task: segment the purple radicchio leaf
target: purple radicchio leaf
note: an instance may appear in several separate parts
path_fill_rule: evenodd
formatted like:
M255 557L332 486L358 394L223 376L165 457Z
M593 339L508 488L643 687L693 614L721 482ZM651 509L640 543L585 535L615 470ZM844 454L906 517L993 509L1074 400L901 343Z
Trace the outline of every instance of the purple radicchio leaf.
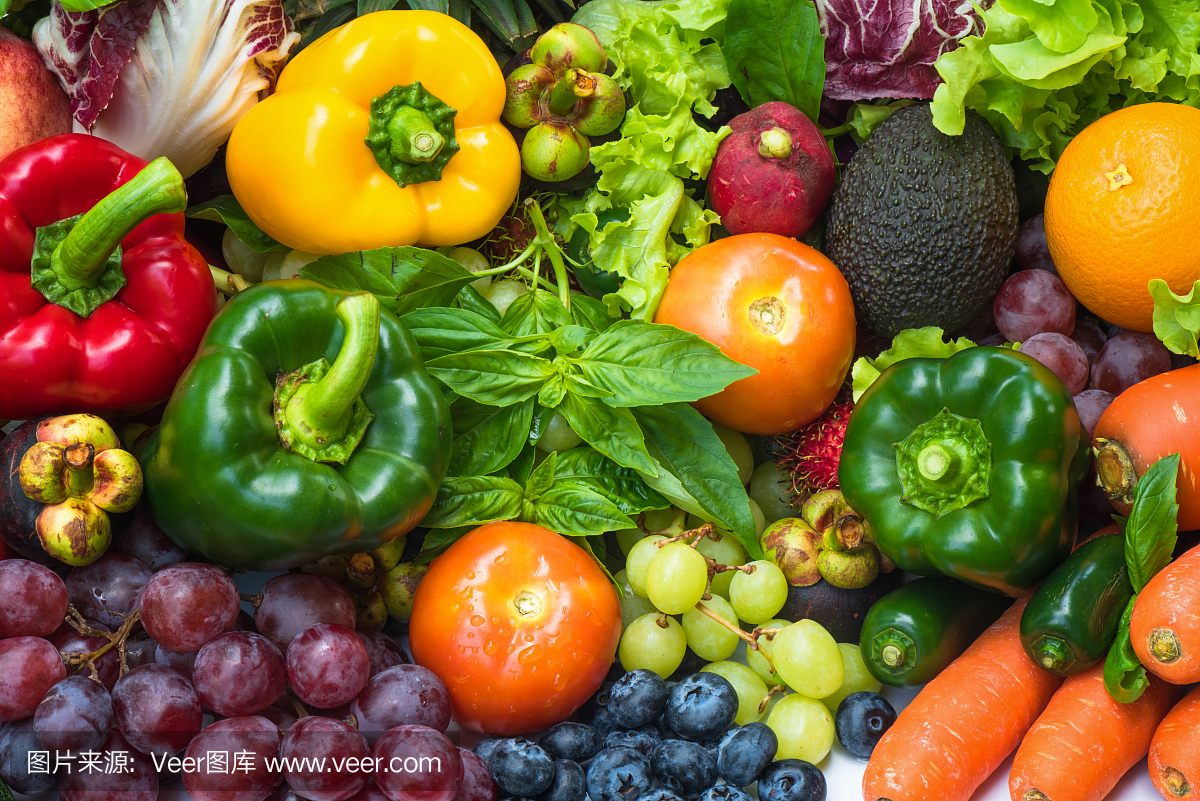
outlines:
M954 49L963 37L981 34L983 26L968 0L816 0L822 32L825 36L825 58L827 65L825 95L834 99L857 100L880 98L932 98L941 80L932 65L941 54Z
M39 22L34 31L34 41L48 67L57 74L69 98L72 115L82 129L90 131L100 114L110 103L119 74L132 59L138 39L146 29L158 0L123 0L98 10L76 12L66 11L57 1L53 5L50 16Z

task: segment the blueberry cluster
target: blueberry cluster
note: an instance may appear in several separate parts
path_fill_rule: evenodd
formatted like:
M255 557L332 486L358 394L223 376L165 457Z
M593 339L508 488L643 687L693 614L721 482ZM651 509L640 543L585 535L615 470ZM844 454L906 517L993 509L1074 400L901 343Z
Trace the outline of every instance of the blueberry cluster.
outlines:
M757 782L759 798L765 801L825 801L827 785L819 769L807 762L791 759L774 762L778 744L775 733L764 724L733 725L739 699L727 679L712 673L698 673L671 684L650 670L635 670L623 675L611 688L596 695L578 714L585 722L563 722L546 731L537 743L522 739L486 739L474 751L487 763L501 797L522 801L752 801L744 788Z

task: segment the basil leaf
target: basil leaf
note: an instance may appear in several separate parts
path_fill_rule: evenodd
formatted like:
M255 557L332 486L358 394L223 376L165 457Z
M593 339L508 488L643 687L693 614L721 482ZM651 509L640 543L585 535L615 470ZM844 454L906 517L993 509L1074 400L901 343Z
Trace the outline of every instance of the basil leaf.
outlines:
M533 444L527 444L522 449L518 455L508 467L508 472L512 479L523 486L528 480L532 472L536 458L537 452Z
M535 501L547 491L554 483L557 454L552 452L533 470L526 482L525 496L527 500Z
M564 375L560 371L547 381L538 392L537 401L540 406L551 408L558 406L561 402L566 392L564 381Z
M600 401L567 393L558 409L564 416L571 427L583 440L618 464L652 475L657 474L657 469L647 450L642 431L628 409L611 407Z
M670 506L670 502L647 484L636 470L620 466L592 448L588 447L577 447L559 454L555 475L556 484L560 486L572 485L584 488L603 496L629 516L651 510L664 509Z
M300 276L330 287L354 291L367 290L377 294L383 307L399 315L424 307L449 305L463 287L476 280L476 276L451 259L434 251L411 246L362 251L323 257L301 268Z
M1176 481L1180 457L1177 453L1158 460L1137 482L1129 515L1125 527L1126 548L1125 553L1131 583L1136 594L1140 592L1155 574L1170 562L1177 540L1177 524Z
M467 399L462 399L452 407L454 437L448 475L455 476L486 475L503 469L517 457L527 440L535 405L533 398L511 406L500 407L483 405Z
M288 250L287 246L278 242L258 228L256 224L252 222L233 195L221 195L208 201L189 208L185 212L187 217L220 222L226 225L250 249L260 253L278 250Z
M565 387L567 391L582 396L592 398L607 398L612 397L612 393L606 390L597 387L576 375L569 373L563 373Z
M443 480L434 503L420 525L430 528L451 528L512 519L520 515L523 496L522 486L513 480L499 476L467 476L463 477L449 477Z
M589 344L579 357L571 360L591 384L614 393L607 402L612 406L634 407L681 401L693 401L714 394L739 379L754 375L757 371L729 359L715 346L692 333L667 325L659 325L633 320L623 320L615 323Z
M456 297L457 306L466 311L470 311L483 317L496 324L500 323L501 315L495 306L474 287L468 284L461 289Z
M607 308L602 301L585 295L572 295L570 312L575 324L585 327L597 332L605 331L616 319L609 315Z
M662 470L674 478L675 482L655 482L653 475L644 477L651 486L669 497L672 483L677 483L680 488L698 505L699 510L689 510L731 532L739 539L755 559L763 558L750 508L748 495L738 476L736 466L708 421L690 406L681 402L666 405L634 408L632 412L645 435L645 443Z
M572 324L572 318L557 297L546 290L537 288L519 296L510 304L500 323L501 328L513 336L523 336L548 333L557 327Z
M603 496L586 488L574 485L556 483L534 501L534 523L565 535L598 535L608 531L622 530L632 527L632 523L619 507Z
M467 310L436 307L411 311L403 316L402 320L418 344L425 362L450 354L473 350L494 349L505 349L512 339L486 318Z
M1104 684L1111 697L1121 703L1131 703L1137 700L1148 687L1149 683L1145 668L1140 662L1132 646L1130 630L1130 622L1133 609L1137 599L1137 595L1128 602L1120 621L1116 638L1107 655L1104 666Z
M428 564L461 537L476 527L472 525L443 529L432 529L426 534L421 551L412 563L417 565Z
M784 101L802 111L813 121L817 121L825 80L824 41L816 8L811 0L733 0L729 5L725 25L726 34L722 49L731 81L748 105L753 108L769 101Z
M596 332L589 328L572 324L568 324L556 329L550 333L550 341L555 351L561 355L569 355L584 346L595 338Z
M529 433L528 444L532 446L537 444L546 428L556 412L555 408L538 405L534 414Z
M488 405L507 405L519 402L536 395L543 383L555 374L555 369L549 360L514 351L500 350L478 350L459 353L451 353L426 362L426 372L442 381L460 395Z

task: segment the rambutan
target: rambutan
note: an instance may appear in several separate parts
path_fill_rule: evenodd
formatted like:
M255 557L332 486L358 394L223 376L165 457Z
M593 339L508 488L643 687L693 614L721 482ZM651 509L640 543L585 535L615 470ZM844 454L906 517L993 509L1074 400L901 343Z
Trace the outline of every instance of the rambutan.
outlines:
M802 500L814 492L839 488L838 468L846 427L854 404L847 401L833 404L818 419L794 433L777 439L781 452L777 462L781 472L790 477L792 484L790 490L796 498Z

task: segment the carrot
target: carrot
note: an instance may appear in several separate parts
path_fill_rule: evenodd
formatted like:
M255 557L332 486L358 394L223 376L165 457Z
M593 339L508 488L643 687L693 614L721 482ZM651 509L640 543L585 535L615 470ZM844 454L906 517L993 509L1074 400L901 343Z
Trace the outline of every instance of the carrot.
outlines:
M1181 531L1200 529L1200 364L1152 376L1122 392L1102 414L1096 425L1094 442L1098 449L1096 463L1101 483L1121 514L1128 514L1133 488L1139 478L1160 458L1176 453L1180 453L1180 465L1177 480L1178 523Z
M1147 754L1154 731L1182 692L1180 688L1151 677L1149 686L1138 700L1125 705L1113 699L1104 686L1103 666L1102 662L1086 671L1067 679L1025 737L1015 756L1009 779L1011 801L1101 801L1129 769Z
M1024 596L916 696L876 746L863 777L864 801L967 801L979 785L1008 757L1064 680L1040 668L1025 655L1019 635L1020 617L1030 597Z
M1186 552L1155 575L1138 596L1130 621L1131 640L1135 653L1148 670L1164 680L1176 684L1189 684L1200 680L1200 545Z
M1152 782L1164 798L1172 800L1200 798L1200 686L1174 707L1166 716L1155 733L1149 749L1149 772Z

